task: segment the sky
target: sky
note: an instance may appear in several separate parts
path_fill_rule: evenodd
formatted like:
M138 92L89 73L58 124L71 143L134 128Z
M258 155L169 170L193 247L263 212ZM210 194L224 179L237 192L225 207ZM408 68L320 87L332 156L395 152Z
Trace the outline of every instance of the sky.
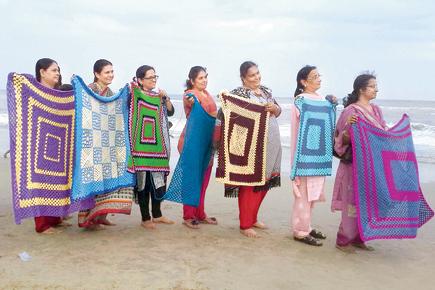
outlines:
M72 1L50 0L0 0L0 88L5 88L7 75L11 71L34 73L34 65L39 58L48 57L55 59L61 67L63 79L68 81L72 74L78 74L91 83L93 62L102 57L114 63L115 79L111 87L115 90L130 81L138 67L144 64L152 65L159 76L158 86L173 94L182 94L190 67L196 65L206 66L209 74L209 90L213 95L224 89L231 89L240 85L239 66L243 61L252 60L259 65L263 84L271 88L275 97L292 97L296 84L296 72L306 64L317 66L322 77L322 87L319 92L343 97L352 90L353 81L358 74L365 71L373 71L377 74L379 89L378 99L435 100L432 85L435 81L433 70L435 66L435 1L411 1L391 0L343 1L333 0L305 1L255 0L248 1L224 0L183 1L147 0L76 0Z

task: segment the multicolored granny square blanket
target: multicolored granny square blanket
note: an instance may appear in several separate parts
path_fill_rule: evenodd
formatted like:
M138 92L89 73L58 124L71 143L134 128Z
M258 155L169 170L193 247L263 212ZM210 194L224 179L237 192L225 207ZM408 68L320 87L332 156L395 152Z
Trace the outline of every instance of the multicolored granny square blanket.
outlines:
M333 142L336 116L336 105L327 100L314 100L302 96L295 100L295 105L300 113L300 122L296 147L290 177L293 181L296 176L330 176L332 172L333 146Z
M167 121L161 97L158 94L150 92L146 94L134 83L131 83L131 99L130 108L129 125L131 140L131 150L132 154L128 166L130 172L143 171L152 171L169 172L169 136L165 122Z
M81 202L72 202L70 198L73 176L74 141L75 129L74 124L76 115L74 108L74 96L72 91L65 92L46 88L29 75L10 73L8 77L7 91L9 118L12 186L13 204L16 224L25 218L41 216L65 216L72 212L77 211L81 208L85 209L93 206L93 200L85 200Z
M223 183L233 185L244 185L253 186L264 185L266 181L266 162L267 140L269 124L269 113L265 111L265 106L263 104L225 92L221 92L219 96L221 101L221 106L224 117L224 122L221 126L221 135L222 143L219 148L218 163L216 174L216 179Z
M210 161L212 148L212 140L216 119L208 114L202 107L194 95L191 95L195 100L192 110L187 121L183 148L178 161L168 189L163 199L197 207L200 200L200 194L204 173Z
M79 76L73 76L72 83L74 89L76 114L76 133L74 175L72 193L72 199L84 199L99 194L110 192L120 188L134 186L135 182L134 175L127 171L127 162L130 155L130 150L128 128L128 103L129 89L127 85L113 97L104 97L96 94L88 88Z
M361 118L350 129L353 154L353 178L360 235L364 241L376 239L393 239L412 238L416 237L417 229L433 217L434 213L425 200L422 193L419 182L418 166L415 153L410 124L409 117L405 114L396 125L387 131L376 128Z

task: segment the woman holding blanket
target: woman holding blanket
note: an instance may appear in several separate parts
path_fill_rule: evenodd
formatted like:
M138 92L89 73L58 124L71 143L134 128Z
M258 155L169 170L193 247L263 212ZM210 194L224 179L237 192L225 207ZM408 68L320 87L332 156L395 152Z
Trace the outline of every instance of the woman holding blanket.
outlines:
M135 195L139 204L142 218L142 226L147 229L156 229L156 223L173 224L174 222L168 218L162 215L161 208L161 199L166 191L167 174L169 174L169 152L166 156L167 167L164 168L156 166L147 165L139 169L139 164L135 164L135 170L137 179L137 183ZM134 80L139 89L144 97L157 98L164 115L160 115L163 119L157 127L161 129L163 137L165 136L161 142L165 142L164 145L168 153L170 149L169 133L167 117L174 115L174 108L167 93L161 89L156 92L155 90L158 77L153 67L146 65L138 67ZM134 106L138 101L135 94L132 96L134 104L131 101L130 106ZM151 218L149 205L151 200L151 208L152 218ZM139 149L133 147L133 151L138 151ZM151 152L141 152L146 154Z
M195 97L201 105L204 110L212 117L216 117L217 113L217 109L216 104L209 92L206 90L208 82L208 75L205 68L200 66L195 66L190 69L186 83L186 89L183 96L184 112L185 110L186 118L188 119L191 112ZM204 203L206 190L208 186L213 164L213 154L212 154L209 161L208 166L205 170L203 177L200 193L199 206L195 207L188 205L183 205L183 217L184 221L183 224L192 229L198 229L200 223L217 225L217 220L213 217L208 217L205 212ZM183 149L186 127L185 127L180 137L178 144L178 149L181 154Z
M277 120L281 113L281 108L273 97L270 89L261 84L261 75L259 70L257 64L251 61L246 61L240 65L240 75L243 86L237 88L231 91L231 93L240 97L250 99L256 102L264 104L265 110L270 113L268 129L267 130L267 136L261 136L261 138L266 138L267 142L265 174L266 181L264 185L256 186L239 186L225 185L225 197L238 197L240 228L240 232L247 237L254 238L258 236L254 228L265 229L267 228L265 224L257 220L257 215L261 204L268 190L274 187L280 186L280 172L282 151L280 137L279 126Z
M61 79L60 70L57 62L51 59L47 58L43 58L38 60L35 66L35 72L36 80L42 85L48 88L53 89L58 89L61 84ZM34 218L35 224L35 228L36 232L46 234L52 234L60 231L55 227L66 226L70 226L70 224L63 222L62 217L48 216L40 216Z
M321 240L327 238L324 234L318 230L311 228L311 222L312 210L316 202L325 201L324 187L325 181L325 176L296 176L291 175L293 179L292 184L293 192L295 200L293 206L293 211L291 220L294 239L312 246L322 246ZM294 94L295 100L302 98L313 101L319 101L326 99L316 92L321 86L321 82L320 75L316 67L307 65L298 71L297 78L297 87ZM302 126L300 118L301 113L295 105L291 105L291 159L292 168L295 167L294 162L296 158L296 153L299 136L299 127ZM326 138L326 135L320 137L319 139ZM335 103L335 97L331 101ZM308 141L311 137L307 136ZM333 121L335 123L335 116Z
M130 214L133 194L133 188L129 187L130 188L121 188L112 192L98 195L95 196L95 207L91 209L79 211L78 220L79 227L81 227L92 230L97 230L102 229L101 225L110 226L116 225L107 219L107 214L112 213ZM93 68L94 76L94 82L87 86L95 93L101 96L110 97L114 95L109 86L112 82L114 77L114 73L112 64L109 60L101 59L96 61Z
M360 237L357 221L357 216L355 204L355 196L353 186L352 152L349 131L350 126L357 121L359 117L379 128L385 130L387 129L381 110L377 105L371 103L371 100L375 99L378 92L376 78L373 74L361 74L354 81L352 93L345 98L343 102L345 108L338 121L336 126L334 150L341 160L337 172L334 187L332 202L332 211L338 210L342 212L341 221L337 235L336 246L339 249L346 252L355 252L352 246L366 250L374 250L362 241Z

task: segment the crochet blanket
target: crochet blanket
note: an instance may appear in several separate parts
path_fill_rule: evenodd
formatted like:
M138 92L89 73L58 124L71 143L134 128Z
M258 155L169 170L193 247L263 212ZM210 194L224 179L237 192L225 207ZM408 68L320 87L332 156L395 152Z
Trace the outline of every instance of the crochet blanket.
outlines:
M333 140L335 127L336 113L336 105L327 100L314 100L303 97L295 99L295 105L300 113L300 123L295 152L290 177L293 181L296 176L330 176L332 172L333 146Z
M358 122L352 125L350 131L353 154L353 178L360 235L364 241L376 239L393 239L412 238L416 237L417 229L433 217L434 213L424 198L419 183L418 166L414 149L409 117L405 114L396 125L387 131L377 128L360 118Z
M74 124L76 115L74 108L74 98L72 90L65 92L46 88L29 75L10 73L8 77L7 88L7 94L9 117L12 192L15 221L18 225L25 218L41 216L65 216L72 212L93 207L93 200L85 200L81 202L72 202L70 197L72 185L75 129Z
M72 80L75 95L76 121L76 140L75 147L76 153L74 167L74 176L72 194L73 199L84 199L99 194L110 192L120 188L134 186L135 182L134 175L127 171L127 162L130 152L128 129L128 113L127 100L130 92L127 85L118 93L111 97L101 97L88 88L79 76L74 76Z
M200 199L200 194L204 173L210 161L212 149L212 138L215 125L216 119L208 114L202 107L194 95L191 95L195 100L192 110L187 121L183 148L178 161L167 191L163 199L197 207Z
M128 166L130 172L143 171L157 171L169 173L169 152L170 148L169 141L169 134L167 124L167 116L165 113L165 108L162 104L162 100L158 94L150 93L145 94L135 83L131 83L131 97L129 123L129 127L131 139L131 150L132 154Z
M267 141L269 122L269 113L265 111L265 106L257 102L231 94L227 92L221 92L219 96L221 101L222 112L224 116L224 122L221 126L221 137L222 143L219 149L218 165L216 171L216 179L220 182L231 185L244 185L253 186L264 185L266 181L266 163Z

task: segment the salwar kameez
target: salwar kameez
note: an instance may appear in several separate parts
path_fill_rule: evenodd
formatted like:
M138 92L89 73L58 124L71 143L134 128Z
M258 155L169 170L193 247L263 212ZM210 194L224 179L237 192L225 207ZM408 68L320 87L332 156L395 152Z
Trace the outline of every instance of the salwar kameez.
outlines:
M62 223L62 219L61 217L45 216L34 217L35 225L35 231L39 233L41 233L45 231Z
M205 212L205 196L206 192L209 182L213 165L214 154L212 153L209 163L203 174L203 179L200 192L200 199L198 207L195 207L187 205L183 205L183 220L194 220L201 221L205 220L207 216ZM196 90L187 90L183 97L184 110L187 118L189 118L190 113L192 109L192 104L188 100L188 94L193 94L206 112L212 116L216 115L217 107L215 102L210 94L205 90L203 94ZM186 131L187 124L183 131L180 137L178 145L178 149L181 154L184 145L185 129Z
M310 176L308 177L297 177L292 182L292 187L294 198L293 210L291 219L292 231L295 238L303 238L308 236L312 230L311 224L312 216L312 210L314 207L316 202L325 201L325 194L324 192L325 176ZM294 156L297 142L300 123L300 112L293 103L291 106L291 146L290 150L291 154L291 164L293 164ZM319 95L303 94L304 97L316 100L324 100L324 97Z
M190 205L184 205L183 208L183 218L184 220L188 220L192 219L200 221L205 220L207 217L205 210L204 203L205 199L205 195L209 182L211 174L212 169L212 165L209 165L205 172L203 180L200 193L200 201L198 207L188 206Z
M280 136L279 125L277 119L281 112L281 108L273 97L270 89L263 86L259 86L262 92L261 96L254 94L250 89L243 87L239 87L231 91L231 93L240 97L251 99L263 104L269 103L273 103L278 106L279 110L277 116L271 114L269 118L268 136L260 136L267 139L266 162L266 181L264 185L258 186L233 186L229 184L225 184L225 197L238 197L240 229L244 230L252 228L257 221L257 218L260 207L269 189L280 186L280 177L282 150Z

